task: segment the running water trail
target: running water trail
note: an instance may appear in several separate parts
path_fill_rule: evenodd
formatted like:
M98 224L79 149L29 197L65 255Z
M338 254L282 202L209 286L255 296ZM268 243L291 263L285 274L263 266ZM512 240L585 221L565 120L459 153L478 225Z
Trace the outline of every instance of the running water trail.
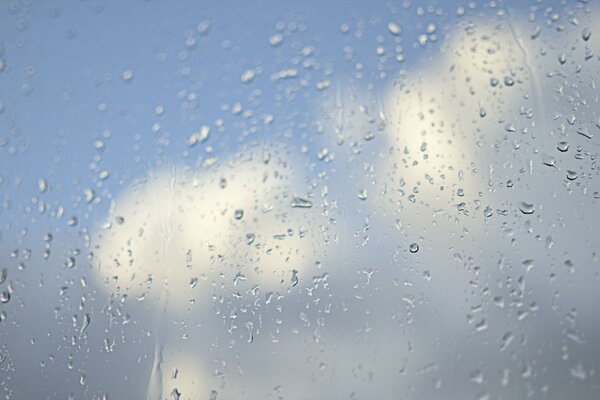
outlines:
M170 186L167 193L156 192L153 182L149 182L151 188L154 205L154 211L159 217L160 222L159 231L161 242L160 254L158 258L159 263L155 267L162 268L161 262L165 264L166 273L162 282L157 282L161 287L157 303L157 307L154 319L153 327L154 345L154 361L147 388L146 400L162 400L165 398L163 377L164 349L166 343L168 320L168 302L169 298L168 279L172 268L168 258L170 245L172 240L171 218L174 201L175 190L174 186L175 182L175 167L171 169ZM159 176L158 186L161 190L160 180Z
M541 83L537 69L532 64L530 59L529 52L523 41L522 36L513 23L513 16L508 7L506 9L507 21L511 34L522 54L522 63L529 73L531 82L531 89L535 98L534 101L536 109L535 120L538 124L543 134L548 134L552 131L547 128L547 115L544 108L541 86Z

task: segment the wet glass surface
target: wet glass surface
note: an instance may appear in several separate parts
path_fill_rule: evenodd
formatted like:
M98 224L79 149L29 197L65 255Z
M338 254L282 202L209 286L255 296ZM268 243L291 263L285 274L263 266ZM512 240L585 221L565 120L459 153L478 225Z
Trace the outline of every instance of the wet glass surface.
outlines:
M600 264L599 99L600 41L594 25L600 20L600 3L593 1L454 1L324 2L246 1L200 2L12 1L0 2L0 397L8 399L566 399L597 399L600 392Z

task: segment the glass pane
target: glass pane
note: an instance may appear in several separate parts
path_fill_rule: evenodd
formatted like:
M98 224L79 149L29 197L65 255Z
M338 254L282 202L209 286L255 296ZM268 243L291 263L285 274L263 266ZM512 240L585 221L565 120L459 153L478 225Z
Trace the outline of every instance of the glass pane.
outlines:
M599 67L600 41L594 25L600 20L600 3L580 0L324 2L258 1L195 2L9 1L0 3L0 397L8 399L565 399L597 399L600 392L600 321L596 307L600 300Z

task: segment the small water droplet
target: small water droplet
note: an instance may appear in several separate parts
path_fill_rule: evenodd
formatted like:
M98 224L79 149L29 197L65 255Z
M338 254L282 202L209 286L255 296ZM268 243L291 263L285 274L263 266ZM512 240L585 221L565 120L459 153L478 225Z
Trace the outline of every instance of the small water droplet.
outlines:
M364 200L363 201L367 199L367 193L366 189L362 189L358 192L357 196L360 200Z
M576 172L571 170L567 170L567 179L572 181L573 180L577 179L578 176Z
M388 25L388 31L393 35L397 36L401 34L401 28L397 23L393 22L389 22Z
M1 303L5 304L9 302L11 298L11 293L8 291L4 291L0 293L0 303Z
M584 41L588 41L590 39L592 31L588 28L584 28L581 33L581 36Z
M306 199L298 197L294 197L292 201L291 206L294 208L310 208L313 206L312 202Z
M197 32L203 35L204 35L208 34L211 25L209 21L207 20L201 20L197 26Z
M237 209L236 211L235 209L234 216L236 220L238 220L242 219L244 215L244 213L243 209Z
M562 141L557 144L557 148L560 152L564 152L568 151L569 147L569 146L568 142Z
M48 185L46 179L43 178L39 180L38 185L39 190L41 193L45 193L48 189Z
M417 243L411 243L409 247L409 251L412 253L415 253L419 251L419 247Z
M566 61L566 55L563 53L558 56L558 60L561 65L564 65Z
M483 211L485 217L488 218L492 216L493 215L492 208L488 206L486 208L485 206L484 213Z
M192 289L196 287L198 283L198 278L196 277L190 279L190 283L189 284Z
M534 205L523 201L520 204L519 208L522 213L525 214L530 215L528 214L533 214L535 210Z
M250 69L242 73L241 77L241 81L248 84L252 82L255 76L255 71Z
M297 285L299 280L297 275L298 273L298 271L294 269L292 271L291 284L292 288L293 287Z
M209 138L210 134L210 127L205 125L200 128L198 132L192 134L188 139L188 147L192 147L199 143L204 143Z
M274 47L279 45L283 42L284 38L284 37L281 33L277 33L269 38L269 44Z
M180 400L181 394L177 388L173 388L173 389L170 394L172 400Z
M123 81L127 82L131 82L133 78L134 75L132 70L131 69L127 69L129 70L125 70L122 74L122 77Z

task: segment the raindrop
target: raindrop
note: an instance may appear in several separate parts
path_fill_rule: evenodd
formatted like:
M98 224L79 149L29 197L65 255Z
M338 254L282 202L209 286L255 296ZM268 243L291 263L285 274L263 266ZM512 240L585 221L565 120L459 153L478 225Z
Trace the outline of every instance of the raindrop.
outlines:
M525 214L530 215L528 214L533 214L535 210L534 205L523 201L520 204L519 208L522 213Z
M298 197L294 197L291 204L292 208L310 208L313 206L312 202L306 199Z
M419 247L417 243L411 243L409 247L409 251L412 253L415 253L419 251Z
M584 28L581 33L581 36L584 41L588 41L590 39L591 35L591 30L588 28Z
M4 304L9 302L11 298L11 295L9 291L4 291L0 293L0 302Z
M269 38L269 44L274 47L279 45L283 42L284 38L282 34L281 33L277 33Z
M568 151L569 147L569 146L568 142L562 141L557 144L557 148L560 152L564 152Z
M189 137L188 142L188 147L192 147L199 143L203 143L209 138L210 132L210 127L205 125L203 126L202 126L198 132L194 133Z
M484 216L487 218L491 217L493 215L492 208L488 206L484 209Z
M236 211L235 209L234 216L236 220L238 220L242 219L244 215L244 213L243 209L237 209Z
M39 190L41 193L45 193L48 189L48 185L46 180L42 178L38 182L38 186Z
M367 193L366 189L361 189L358 193L357 197L361 200L363 200L363 201L367 199Z
M567 170L567 179L572 181L576 179L577 179L578 176L576 172L571 170Z
M298 271L294 269L292 271L291 284L292 288L293 287L297 285L299 280L297 275L298 273Z
M566 61L566 55L563 53L558 56L558 60L561 65L564 65Z
M204 35L208 34L208 33L210 29L210 22L207 20L202 20L197 26L197 30L200 34Z
M242 73L241 77L241 81L244 83L251 83L253 80L255 76L255 71L250 69Z
M122 77L123 81L128 82L132 81L133 77L133 72L131 69L127 69L129 70L125 70L122 74Z
M388 25L388 29L390 33L396 36L400 35L401 31L401 29L399 25L394 22L389 22Z
M180 400L180 398L181 394L177 388L173 388L173 390L171 392L171 399L174 400Z

